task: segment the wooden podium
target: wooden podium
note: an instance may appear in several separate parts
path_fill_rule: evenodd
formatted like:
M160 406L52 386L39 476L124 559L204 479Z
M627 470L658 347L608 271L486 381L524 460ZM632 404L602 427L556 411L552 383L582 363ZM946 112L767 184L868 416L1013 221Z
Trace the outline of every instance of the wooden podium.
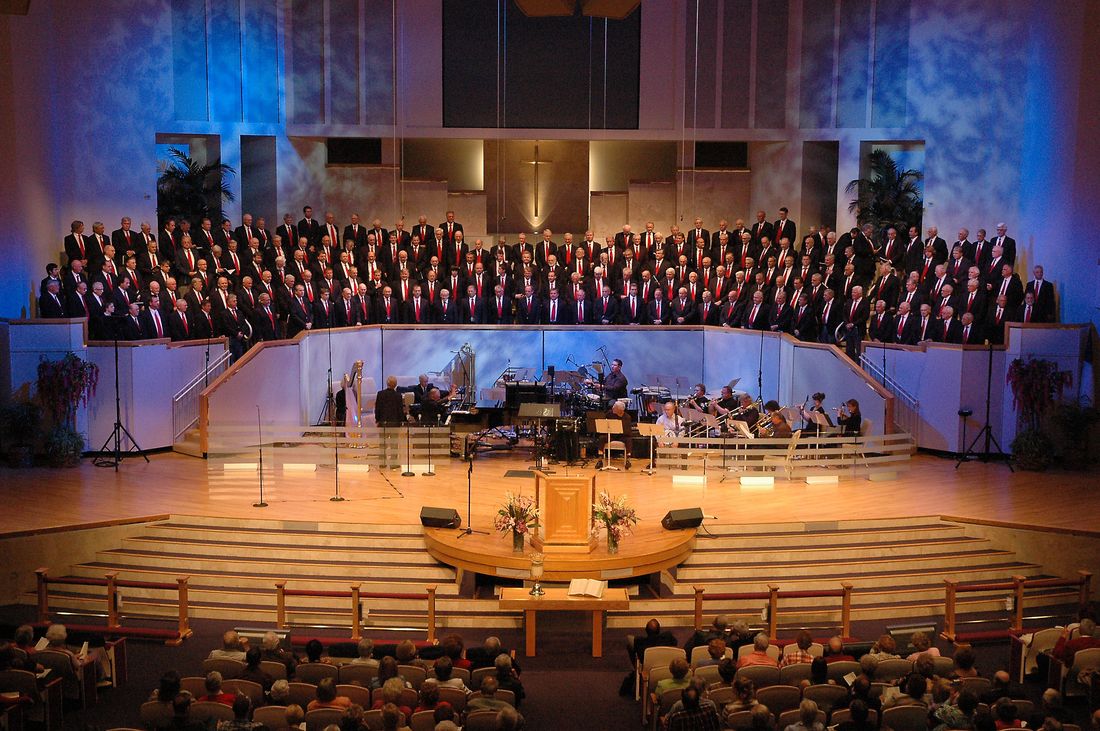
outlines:
M540 527L537 535L532 537L531 543L538 551L590 553L598 543L591 530L592 507L595 497L595 475L585 476L581 475L565 476L550 475L534 469L536 483L535 487L536 507L540 507Z

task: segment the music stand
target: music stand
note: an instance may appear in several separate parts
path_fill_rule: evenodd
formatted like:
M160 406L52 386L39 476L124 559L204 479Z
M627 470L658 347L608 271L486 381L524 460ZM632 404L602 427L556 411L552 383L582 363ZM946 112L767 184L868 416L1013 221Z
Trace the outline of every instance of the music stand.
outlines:
M601 471L611 470L618 471L621 469L610 464L610 451L612 435L617 434L623 434L622 422L618 419L595 419L596 432L607 435L604 451L604 463L600 468Z
M545 468L544 460L545 456L542 452L539 434L541 430L540 426L542 421L561 418L561 405L557 403L535 403L529 402L520 404L518 415L522 420L530 419L535 421L536 425L534 435L535 463L530 469L538 470L549 473L553 471Z
M820 440L827 435L827 430L831 429L827 415L823 413L815 411L804 411L803 416L807 421L817 426L815 438L816 440L815 449L820 450L822 446Z
M663 435L664 431L663 427L655 423L639 422L637 427L641 436L649 437L650 443L650 456L649 465L642 470L643 473L651 476L656 473L655 462L656 437Z

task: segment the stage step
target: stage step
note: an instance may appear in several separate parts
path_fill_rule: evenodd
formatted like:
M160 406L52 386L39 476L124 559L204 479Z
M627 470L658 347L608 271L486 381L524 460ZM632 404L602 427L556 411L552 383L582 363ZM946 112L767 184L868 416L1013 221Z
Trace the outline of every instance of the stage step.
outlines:
M180 438L173 443L172 450L177 453L200 458L204 456L201 446L200 430L196 427L187 430Z

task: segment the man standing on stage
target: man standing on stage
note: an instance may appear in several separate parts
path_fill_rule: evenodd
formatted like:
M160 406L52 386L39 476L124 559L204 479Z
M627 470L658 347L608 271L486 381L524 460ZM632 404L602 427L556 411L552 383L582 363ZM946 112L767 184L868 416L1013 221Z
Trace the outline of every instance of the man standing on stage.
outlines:
M606 376L603 384L605 397L609 400L615 400L627 397L627 392L628 380L622 372L622 367L623 363L620 359L616 359L611 362L611 371Z
M386 388L377 392L375 406L375 416L376 424L383 429L381 464L381 468L394 467L399 467L398 444L399 435L393 428L403 426L406 420L404 402L401 394L397 390L397 379L393 376L388 376L386 384Z

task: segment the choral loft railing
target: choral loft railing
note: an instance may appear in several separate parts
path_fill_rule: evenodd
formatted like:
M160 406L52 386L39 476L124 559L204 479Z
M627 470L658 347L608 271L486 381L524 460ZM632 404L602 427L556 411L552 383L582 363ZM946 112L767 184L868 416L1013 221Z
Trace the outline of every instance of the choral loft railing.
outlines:
M894 422L898 430L913 435L914 439L918 439L920 424L920 404L918 399L907 391L896 379L892 377L883 369L881 361L877 362L865 352L860 357L860 365L867 374L895 396Z
M231 354L227 349L211 360L182 388L173 396L172 405L173 441L178 441L188 429L192 428L198 421L200 413L200 394L207 385L228 368Z

